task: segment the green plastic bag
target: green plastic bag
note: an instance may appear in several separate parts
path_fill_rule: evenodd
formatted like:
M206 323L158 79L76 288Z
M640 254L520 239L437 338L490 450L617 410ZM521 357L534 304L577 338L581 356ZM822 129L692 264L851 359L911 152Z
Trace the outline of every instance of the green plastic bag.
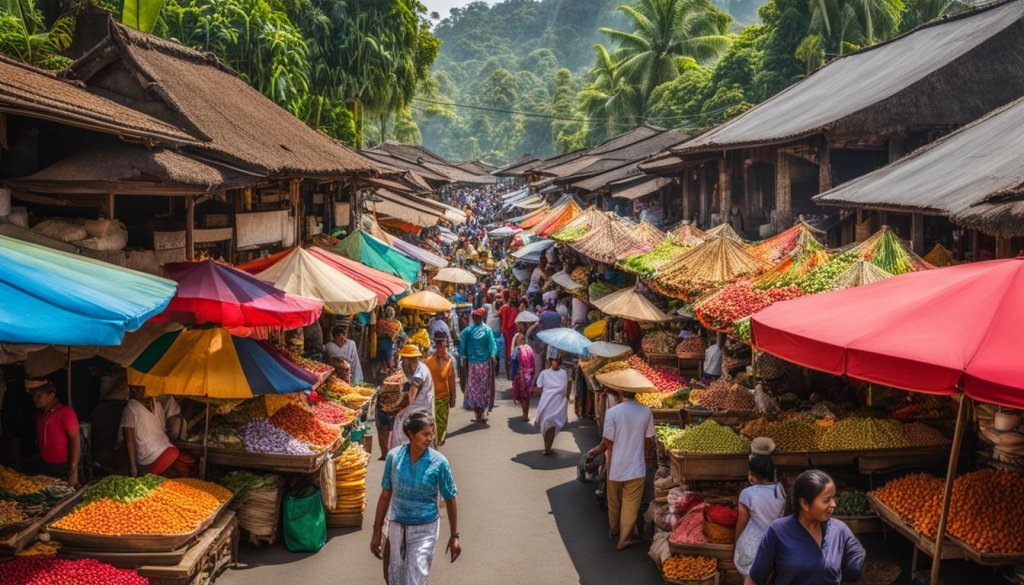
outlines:
M308 486L285 497L283 507L285 547L292 552L317 552L326 544L326 520L320 492L315 486Z

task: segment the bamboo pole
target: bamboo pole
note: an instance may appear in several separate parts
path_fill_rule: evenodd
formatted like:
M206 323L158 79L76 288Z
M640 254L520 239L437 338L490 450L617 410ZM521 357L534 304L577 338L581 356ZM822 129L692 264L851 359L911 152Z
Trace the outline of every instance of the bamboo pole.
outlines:
M185 240L185 253L187 261L195 261L194 231L195 209L195 196L186 196Z
M935 541L935 549L930 572L930 585L939 585L939 577L941 556L949 515L952 492L966 420L969 398L961 393L957 414L956 423L944 487L942 503Z

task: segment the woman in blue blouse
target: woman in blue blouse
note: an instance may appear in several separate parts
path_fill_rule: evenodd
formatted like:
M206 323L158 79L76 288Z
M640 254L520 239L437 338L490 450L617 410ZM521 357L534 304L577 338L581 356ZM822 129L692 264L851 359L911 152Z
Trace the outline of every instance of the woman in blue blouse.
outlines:
M375 557L386 559L389 585L426 585L435 547L440 533L438 494L444 499L451 533L446 550L451 552L451 562L455 561L461 553L457 524L456 487L448 461L442 454L430 447L434 439L435 426L433 416L425 410L413 412L405 421L402 429L409 438L409 443L394 448L387 455L382 480L382 491L378 501L370 548ZM385 517L391 509L387 534L387 553L382 545Z
M801 474L794 483L792 500L795 514L773 521L761 541L756 557L745 580L745 585L837 585L841 582L854 582L860 578L865 559L865 550L848 527L841 521L830 518L835 509L836 486L830 476L820 470L810 470Z

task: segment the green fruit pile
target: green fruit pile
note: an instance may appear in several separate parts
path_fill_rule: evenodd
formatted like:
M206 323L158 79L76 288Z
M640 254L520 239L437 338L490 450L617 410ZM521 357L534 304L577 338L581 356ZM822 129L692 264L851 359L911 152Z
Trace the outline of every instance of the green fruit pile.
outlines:
M837 277L860 258L856 251L851 250L838 256L814 269L797 284L801 289L808 293L819 293L831 290Z
M820 434L823 429L815 421L807 417L795 417L782 420L773 424L768 436L773 439L778 450L799 452L813 450Z
M841 420L825 430L820 437L817 448L821 451L864 450L889 449L907 447L907 442L902 427L899 422L890 420L854 417Z
M680 427L675 425L656 425L656 436L658 441L664 445L668 445L679 435L685 430Z
M133 478L125 476L108 476L98 481L87 489L77 507L84 507L93 502L106 498L121 503L128 503L147 496L154 488L164 482L164 478L157 475L147 474L138 478Z
M679 256L690 248L682 244L677 240L670 238L655 245L653 249L648 252L632 255L619 263L623 268L647 278L651 277L656 271L668 262Z
M568 227L561 229L552 236L554 239L565 242L572 242L580 238L589 231L590 227L583 224L582 226Z
M841 517L863 516L869 514L871 509L867 496L862 492L853 490L840 492L836 498L836 507L834 512L834 516Z
M688 427L681 433L675 436L668 445L670 449L687 453L745 453L749 451L750 441L744 437L737 434L731 429L712 420L708 419L696 426Z

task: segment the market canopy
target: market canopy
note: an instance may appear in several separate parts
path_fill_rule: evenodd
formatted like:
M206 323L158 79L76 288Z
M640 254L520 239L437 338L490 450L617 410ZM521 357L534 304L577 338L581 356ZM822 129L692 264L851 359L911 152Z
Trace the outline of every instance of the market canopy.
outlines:
M323 309L323 302L287 293L240 270L211 260L195 262L169 263L164 266L167 276L178 283L178 291L165 310L154 318L157 322L170 321L189 325L211 323L230 328L277 327L287 329L303 327L317 321Z
M541 240L529 243L516 250L511 254L513 258L529 263L538 263L544 252L556 244L553 240L542 239Z
M286 292L296 295L322 301L328 311L338 314L347 314L371 311L377 304L377 296L375 292L364 287L343 273L333 268L309 252L301 248L293 248L280 261L253 275L259 279L265 281Z
M133 331L165 308L175 292L177 286L172 281L0 235L0 342L37 344L114 346L120 344L126 332Z
M457 284L473 284L477 282L477 277L472 273L463 269L455 267L449 267L440 269L432 280Z
M368 215L364 215L361 219L363 229L376 238L405 256L426 266L441 268L448 266L448 261L444 258L417 245L406 241L392 235L382 229L378 221ZM417 228L416 233L420 232Z
M454 305L444 297L436 293L424 290L405 297L398 301L398 306L405 309L421 311L430 313L447 312L451 310Z
M1017 408L1024 408L1024 360L1020 359L1020 332L1024 330L1024 257L967 264L903 274L859 287L809 296L774 304L751 317L753 345L785 360L814 369L894 387L935 394L952 394L961 390L976 400Z
M184 330L165 334L152 343L128 368L128 385L142 386L149 396L168 394L228 399L243 399L261 395L290 393L311 390L317 382L316 377L288 361L274 350L258 341L232 336L222 328Z
M640 322L661 322L671 320L673 317L663 312L634 287L629 287L612 293L593 301L594 306L602 312L608 315Z
M340 255L373 268L401 278L409 283L416 282L419 278L421 267L420 263L405 256L378 239L362 231L354 231L331 250Z

